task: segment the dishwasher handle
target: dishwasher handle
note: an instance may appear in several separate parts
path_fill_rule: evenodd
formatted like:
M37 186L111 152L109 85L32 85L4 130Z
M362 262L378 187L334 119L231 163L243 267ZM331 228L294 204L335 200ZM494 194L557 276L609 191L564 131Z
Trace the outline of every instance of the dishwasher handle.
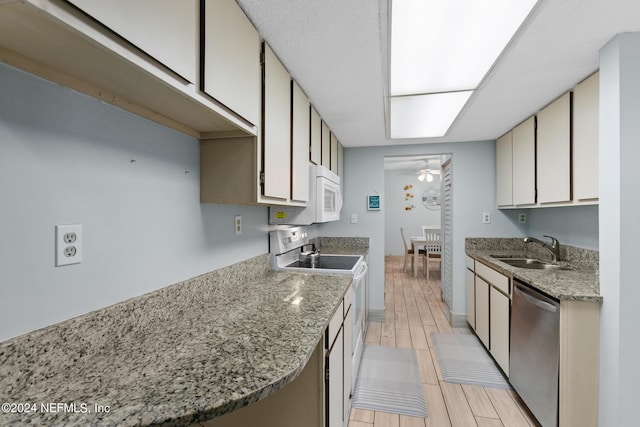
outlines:
M558 312L559 308L557 304L553 304L540 299L535 295L531 293L535 291L528 291L528 289L517 284L514 288L514 292L518 293L523 299L532 304L540 308L554 313Z

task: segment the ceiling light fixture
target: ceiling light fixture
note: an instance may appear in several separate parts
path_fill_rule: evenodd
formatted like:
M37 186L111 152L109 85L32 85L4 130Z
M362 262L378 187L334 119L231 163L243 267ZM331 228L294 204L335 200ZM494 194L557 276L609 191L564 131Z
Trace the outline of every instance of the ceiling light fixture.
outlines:
M470 97L536 4L538 0L487 0L480 2L476 0L391 0L390 71L390 138L443 137Z

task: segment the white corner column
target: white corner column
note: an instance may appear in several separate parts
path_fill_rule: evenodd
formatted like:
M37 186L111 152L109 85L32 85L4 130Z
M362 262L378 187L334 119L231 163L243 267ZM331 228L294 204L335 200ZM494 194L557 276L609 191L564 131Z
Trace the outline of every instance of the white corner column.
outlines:
M598 426L624 426L637 425L637 386L640 382L640 370L637 365L640 358L640 311L637 306L640 299L640 286L638 282L638 245L640 241L640 188L640 168L637 163L640 158L640 58L640 33L624 33L616 36L600 50L600 77L599 192L600 291L603 297L600 332L599 414Z

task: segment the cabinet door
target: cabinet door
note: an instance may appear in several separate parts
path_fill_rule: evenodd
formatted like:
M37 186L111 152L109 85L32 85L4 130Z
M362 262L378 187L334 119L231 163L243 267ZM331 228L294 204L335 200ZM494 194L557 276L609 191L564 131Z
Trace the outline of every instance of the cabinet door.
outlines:
M338 142L336 137L332 132L330 135L330 167L331 171L337 174L338 172Z
M467 317L467 321L471 327L475 330L476 329L475 318L475 273L467 268L466 270L466 297Z
M288 199L290 195L291 171L291 112L290 77L287 71L267 44L264 43L264 95L263 138L262 145L264 162L263 166L264 178L263 196L284 199Z
M311 136L310 161L317 165L322 164L322 142L321 138L322 128L322 123L321 119L319 115L313 106L311 106L310 121L311 119Z
M510 302L509 298L491 286L490 291L490 328L491 344L490 351L496 361L508 377L509 374L509 346Z
M513 205L513 193L512 189L513 184L512 171L513 171L512 164L513 160L512 155L512 133L511 131L506 134L497 140L496 145L496 197L498 206L509 206Z
M487 349L489 347L489 284L476 275L475 282L475 330L477 335Z
M338 170L337 174L342 177L343 175L344 162L343 158L344 154L344 149L343 145L339 142L338 143ZM341 185L343 181L341 179Z
M570 178L571 180L570 159L571 143L570 124L571 93L567 93L538 113L537 118L537 177L538 199L539 203L567 202L571 200Z
M198 24L199 20L197 0L180 1L170 0L114 0L106 1L84 0L68 0L73 4L140 49L191 83L196 82L196 74L198 67Z
M296 82L292 80L292 142L291 146L292 164L292 182L291 199L295 201L300 201L304 202L308 201L309 195L309 171L310 119L309 110L310 104L308 99Z
M512 132L513 180L513 205L524 205L535 204L535 157L536 153L535 148L535 117L532 117L514 128Z
M343 330L341 327L337 336L327 356L328 384L326 385L328 392L327 410L328 414L328 427L343 427L343 395L344 391L343 384L343 350Z
M204 24L204 41L201 47L203 53L204 71L201 89L255 126L260 124L261 91L260 48L260 39L259 34L234 0L205 0L203 4Z
M599 198L598 187L598 169L599 165L598 156L599 132L599 73L596 73L575 87L573 98L573 199L577 201L584 200L593 200Z
M321 160L321 164L330 169L330 130L327 124L323 120L322 122L321 135L322 147Z

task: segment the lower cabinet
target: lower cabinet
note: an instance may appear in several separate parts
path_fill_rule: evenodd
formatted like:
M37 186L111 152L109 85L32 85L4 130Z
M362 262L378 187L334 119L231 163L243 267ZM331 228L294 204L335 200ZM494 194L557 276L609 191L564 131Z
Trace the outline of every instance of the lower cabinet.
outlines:
M510 298L495 288L490 286L490 295L489 299L490 313L489 326L490 324L490 352L498 364L507 376L509 376L509 360L510 338Z
M477 336L493 357L496 362L507 376L509 375L510 328L510 316L511 302L510 298L511 282L510 278L483 264L467 257L467 317L469 325L473 328ZM469 270L470 265L474 265L474 271Z

